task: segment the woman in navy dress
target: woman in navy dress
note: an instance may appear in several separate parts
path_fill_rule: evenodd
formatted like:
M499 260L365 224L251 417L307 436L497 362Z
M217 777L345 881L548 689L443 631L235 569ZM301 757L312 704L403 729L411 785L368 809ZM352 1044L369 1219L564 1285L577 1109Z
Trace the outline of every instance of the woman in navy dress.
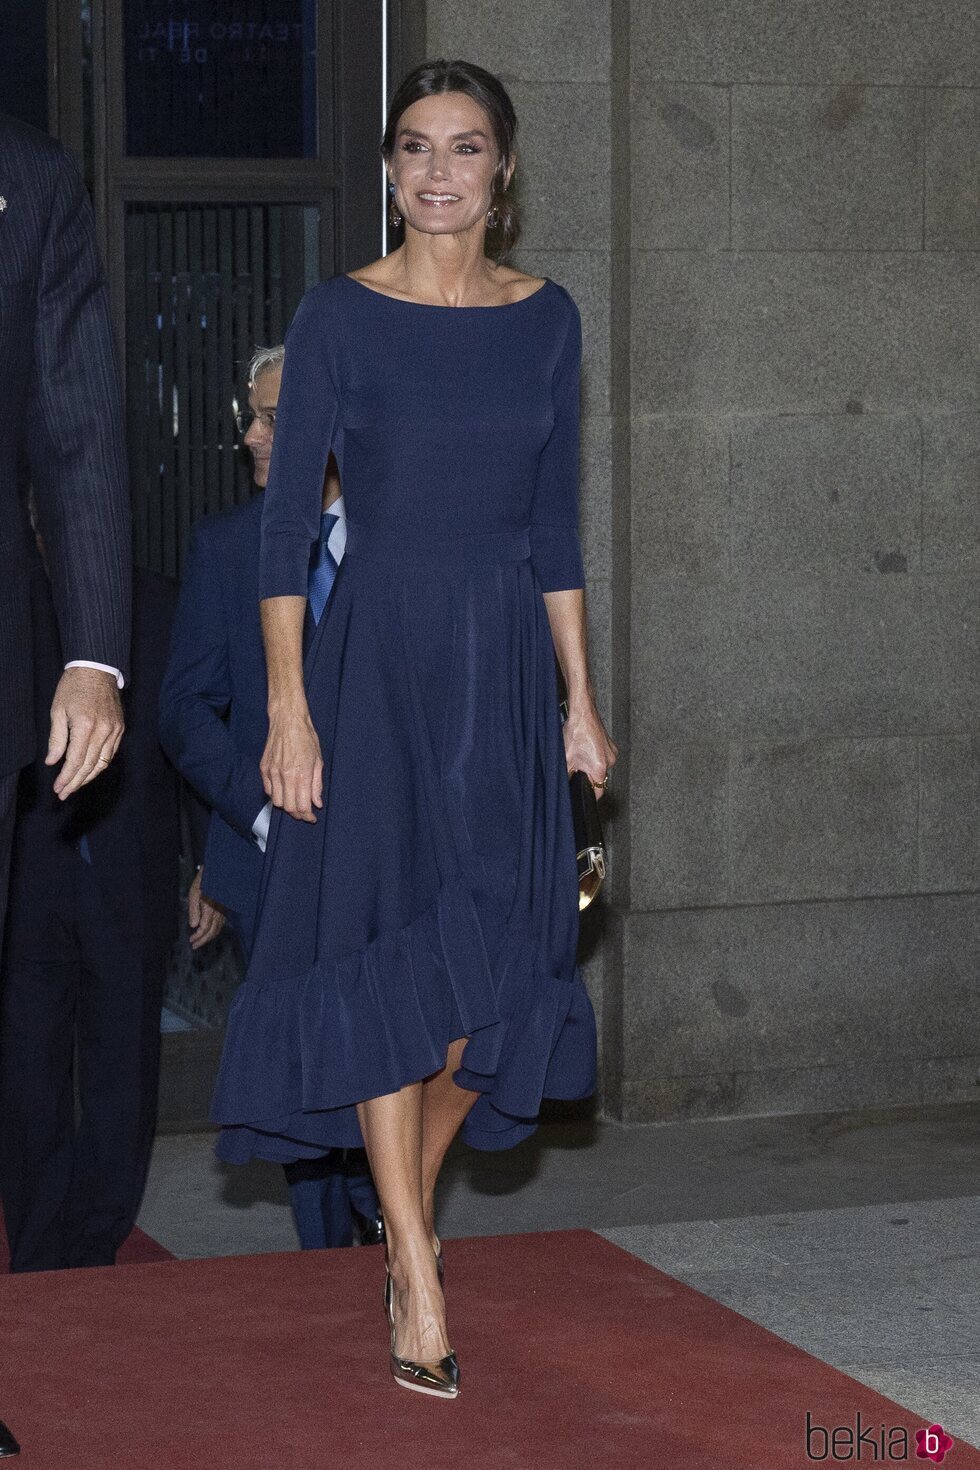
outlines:
M498 80L468 63L433 62L410 74L394 98L383 144L395 212L405 218L405 244L384 259L308 291L290 329L262 524L261 607L268 665L270 732L261 770L274 808L252 962L232 1008L214 1108L224 1159L287 1159L365 1143L386 1217L392 1372L403 1386L453 1397L460 1377L446 1329L441 1248L434 1229L433 1194L442 1159L457 1132L478 1149L507 1149L533 1132L542 1097L581 1098L594 1089L595 1019L577 966L577 881L567 771L584 769L600 792L616 754L597 713L587 667L583 572L577 533L580 315L563 288L498 263L517 233L507 191L513 169L516 117ZM310 638L305 596L320 529L321 485L331 449L340 464L347 514L347 547L328 606ZM561 728L554 655L567 681L569 716Z

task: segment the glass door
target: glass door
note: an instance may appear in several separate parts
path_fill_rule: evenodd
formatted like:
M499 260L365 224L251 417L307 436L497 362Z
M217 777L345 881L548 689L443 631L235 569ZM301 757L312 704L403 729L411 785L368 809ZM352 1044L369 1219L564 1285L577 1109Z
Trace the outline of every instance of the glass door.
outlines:
M104 222L106 259L126 384L129 449L137 563L170 576L178 575L190 525L201 515L248 499L253 491L246 457L237 441L233 417L243 395L242 371L256 347L280 342L302 294L314 282L379 254L383 214L377 175L383 88L384 6L367 0L83 0L90 5L95 194Z

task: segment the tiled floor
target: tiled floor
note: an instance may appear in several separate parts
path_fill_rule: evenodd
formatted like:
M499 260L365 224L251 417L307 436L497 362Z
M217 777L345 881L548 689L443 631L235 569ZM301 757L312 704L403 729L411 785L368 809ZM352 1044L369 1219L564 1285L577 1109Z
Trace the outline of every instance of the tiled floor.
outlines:
M795 1212L684 1225L618 1227L600 1232L637 1255L930 1419L939 1419L950 1434L975 1444L980 1442L980 1196L966 1198Z
M943 1426L955 1437L980 1445L980 1103L887 1111L626 1128L610 1123L550 1124L519 1149L497 1155L455 1151L444 1170L440 1222L442 1237L588 1227ZM232 1170L213 1160L210 1135L159 1138L139 1224L176 1254L184 1257L290 1249L295 1246L280 1169L267 1164Z

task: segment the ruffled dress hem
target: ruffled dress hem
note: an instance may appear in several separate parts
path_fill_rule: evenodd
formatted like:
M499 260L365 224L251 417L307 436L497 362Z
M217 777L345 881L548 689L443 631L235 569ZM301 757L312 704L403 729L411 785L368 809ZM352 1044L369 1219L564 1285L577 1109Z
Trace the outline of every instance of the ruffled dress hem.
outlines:
M529 931L517 920L506 924L491 958L471 885L462 877L443 886L431 907L393 933L379 935L358 952L313 965L306 973L244 981L232 1006L211 1118L223 1127L215 1150L220 1158L237 1164L254 1157L283 1162L363 1143L356 1112L357 1101L394 1092L441 1069L452 1039L469 1038L453 1080L480 1095L463 1125L462 1139L479 1150L506 1150L533 1133L543 1097L570 1100L588 1096L594 1087L595 1027L593 1011L577 966L569 975L528 974L529 957L535 954Z

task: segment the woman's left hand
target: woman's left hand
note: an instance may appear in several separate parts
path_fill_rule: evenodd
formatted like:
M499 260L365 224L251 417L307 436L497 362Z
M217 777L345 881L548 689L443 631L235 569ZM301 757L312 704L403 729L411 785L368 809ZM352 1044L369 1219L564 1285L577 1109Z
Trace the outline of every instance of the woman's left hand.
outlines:
M576 770L583 771L589 778L596 790L597 799L605 795L605 779L615 764L618 753L617 747L607 734L594 702L591 698L579 705L569 705L569 712L563 728L567 768L569 775Z

